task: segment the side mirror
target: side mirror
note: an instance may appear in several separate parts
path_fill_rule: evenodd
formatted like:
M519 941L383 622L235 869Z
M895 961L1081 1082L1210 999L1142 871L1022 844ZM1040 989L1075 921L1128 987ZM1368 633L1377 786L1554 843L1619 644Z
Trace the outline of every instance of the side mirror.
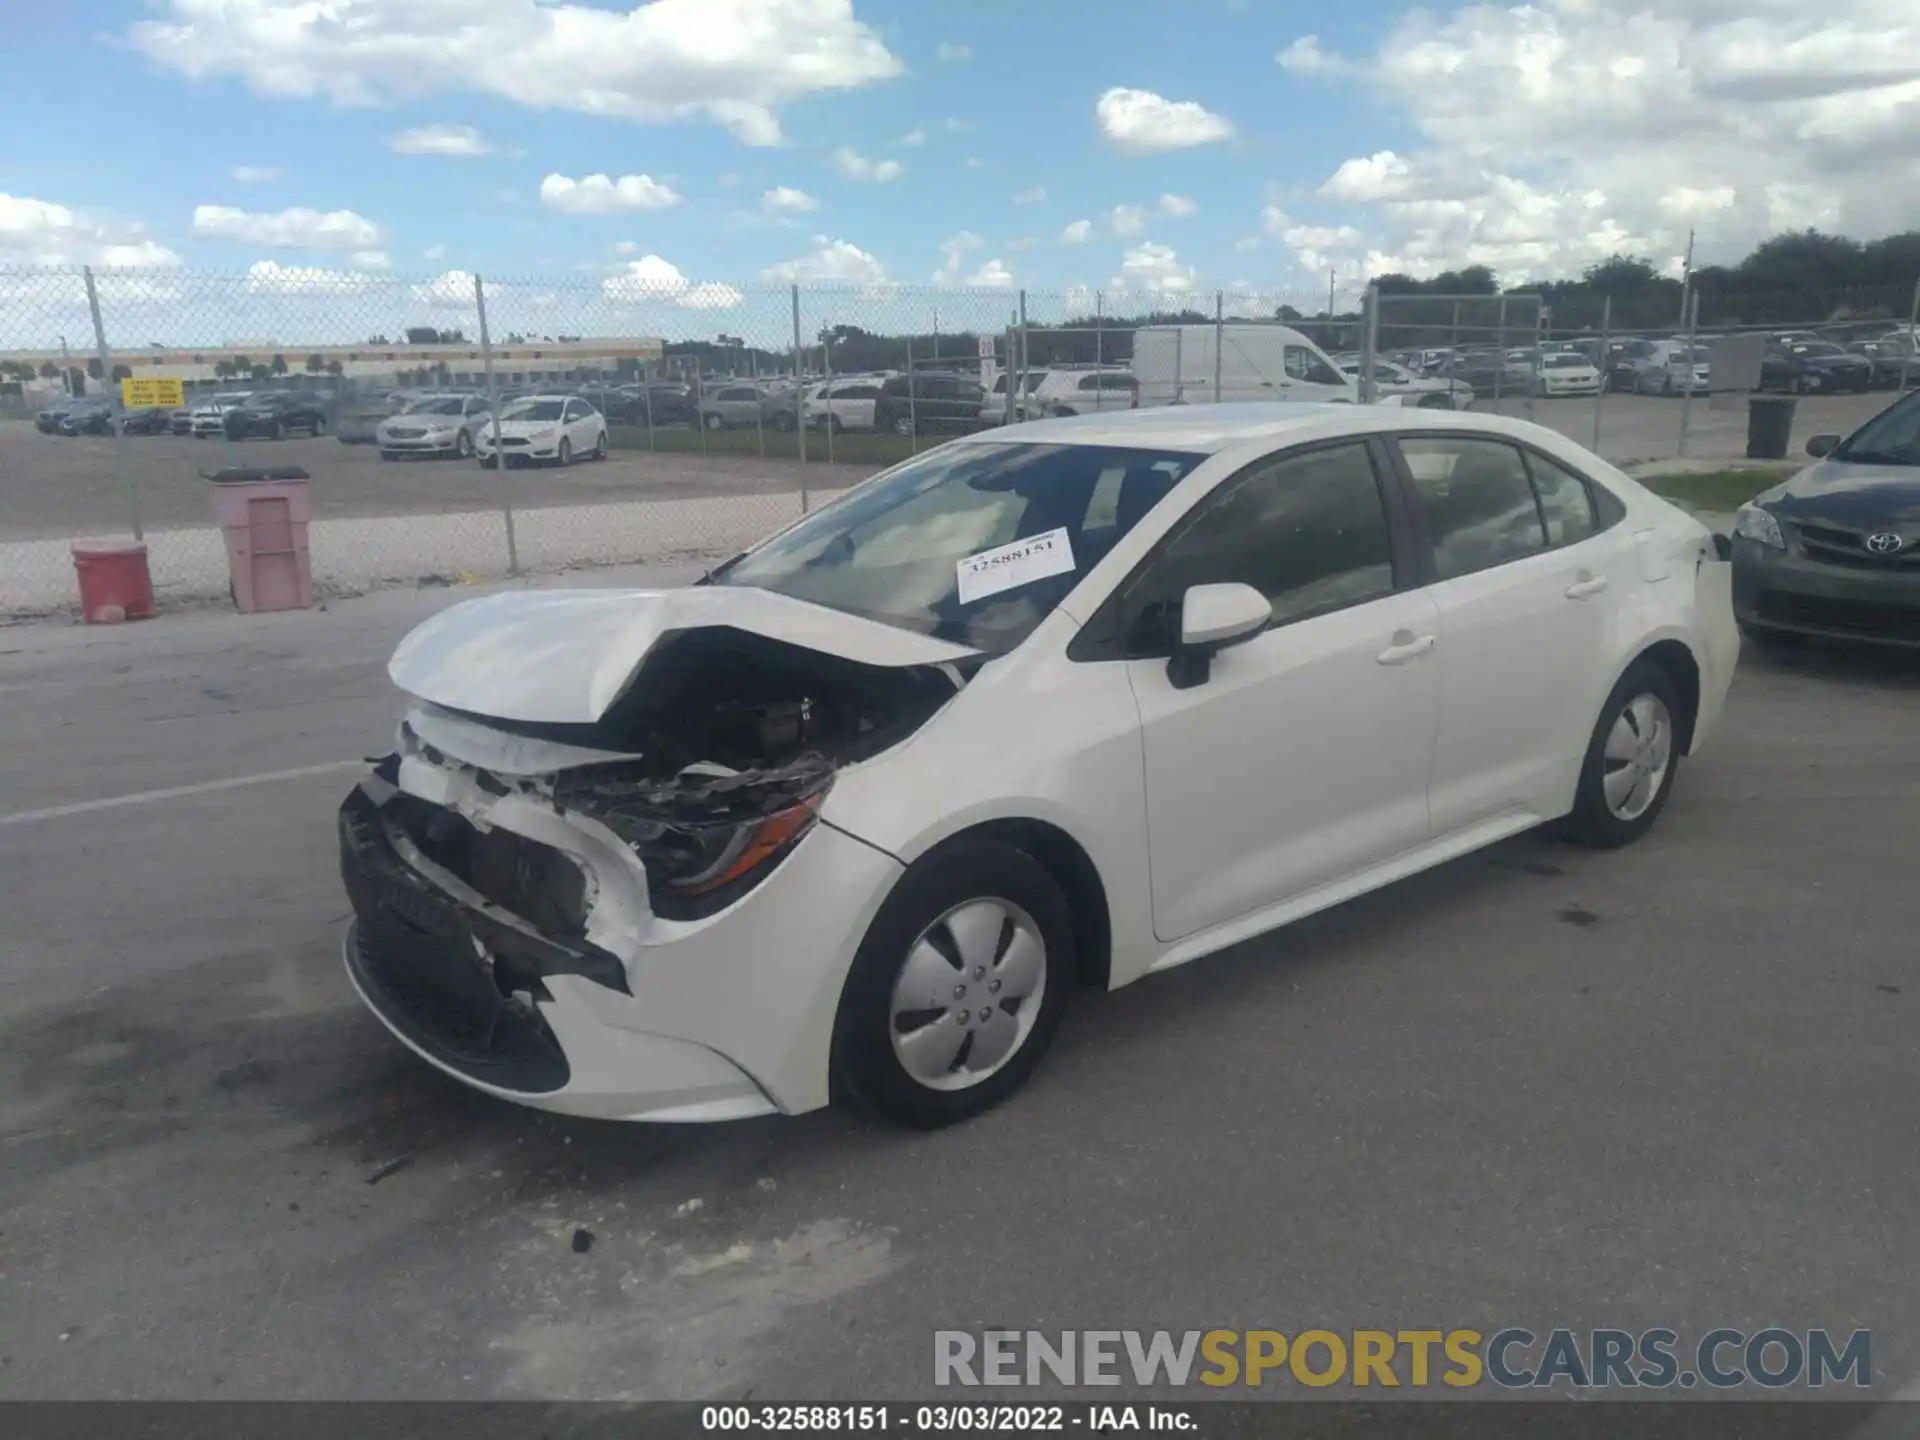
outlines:
M1221 650L1254 638L1272 621L1272 606L1265 596L1251 586L1238 582L1192 586L1183 594L1179 639L1168 665L1169 681L1177 689L1194 688L1209 679L1212 657Z
M1817 434L1808 440L1805 447L1807 454L1815 458L1823 458L1838 448L1842 438L1839 434Z

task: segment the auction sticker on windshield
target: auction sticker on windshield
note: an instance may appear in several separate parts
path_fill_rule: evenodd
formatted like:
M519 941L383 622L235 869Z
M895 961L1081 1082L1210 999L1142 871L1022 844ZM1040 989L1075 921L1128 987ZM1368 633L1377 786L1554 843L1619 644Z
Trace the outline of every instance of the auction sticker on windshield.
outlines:
M1052 576L1073 572L1075 568L1068 531L1063 527L971 555L957 562L958 599L963 605Z

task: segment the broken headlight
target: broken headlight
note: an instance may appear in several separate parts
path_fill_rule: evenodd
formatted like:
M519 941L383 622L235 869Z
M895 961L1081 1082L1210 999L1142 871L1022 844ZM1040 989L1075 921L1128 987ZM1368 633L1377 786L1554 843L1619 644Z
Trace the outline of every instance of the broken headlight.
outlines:
M556 804L603 823L635 852L645 866L653 911L664 919L691 920L711 915L741 897L772 872L814 825L834 774L829 761L809 753L784 766L736 773L716 766L693 766L668 779L657 779L628 766L597 767L563 776L553 790Z

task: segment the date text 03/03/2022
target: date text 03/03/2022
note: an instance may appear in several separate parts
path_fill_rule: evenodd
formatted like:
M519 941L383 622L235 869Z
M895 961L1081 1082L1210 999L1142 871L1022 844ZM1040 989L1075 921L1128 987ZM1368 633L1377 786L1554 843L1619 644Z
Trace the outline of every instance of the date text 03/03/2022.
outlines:
M867 1432L1010 1434L1078 1431L1095 1434L1137 1430L1166 1433L1195 1432L1201 1427L1190 1409L1158 1404L1028 1404L867 1404L711 1405L701 1409L702 1433Z

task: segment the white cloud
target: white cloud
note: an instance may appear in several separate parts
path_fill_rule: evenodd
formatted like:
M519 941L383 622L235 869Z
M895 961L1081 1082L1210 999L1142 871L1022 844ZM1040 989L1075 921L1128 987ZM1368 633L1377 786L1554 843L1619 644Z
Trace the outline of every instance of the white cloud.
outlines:
M232 168L230 172L231 178L242 184L255 184L268 183L281 178L283 171L274 167L251 165L239 165Z
M739 289L725 283L709 282L690 287L677 301L683 308L696 309L729 309L738 306L745 297Z
M804 97L856 88L898 76L904 68L872 28L855 20L851 0L760 0L751 6L704 0L657 0L620 9L543 0L352 0L352 4L293 0L154 0L161 15L132 25L128 42L158 65L197 81L232 75L273 98L322 98L340 106L388 105L456 91L481 94L537 110L563 110L652 123L701 116L724 126L749 145L780 144L779 108Z
M1109 224L1113 234L1119 237L1131 237L1140 235L1146 226L1143 207L1131 205L1121 205L1115 207L1109 214Z
M437 243L422 251L422 258L429 261L437 261L445 258L448 252L448 246L444 243Z
M932 276L934 284L949 285L956 283L964 258L970 253L984 247L985 242L982 237L970 231L962 230L946 238L939 247L943 260L943 266Z
M1195 214L1198 206L1192 200L1171 194L1162 194L1157 203L1157 209L1162 216L1173 218L1187 218Z
M763 279L784 283L807 282L877 284L885 281L885 269L874 256L845 241L820 235L814 237L813 248L804 255L763 270Z
M664 209L679 204L682 197L669 185L644 174L621 176L616 180L604 174L587 175L578 180L555 173L546 175L540 186L540 199L548 207L570 214L605 214L619 211Z
M1237 239L1234 244L1234 249L1240 253L1248 253L1258 248L1261 242L1258 237L1248 236Z
M1317 35L1308 34L1298 38L1275 54L1275 61L1283 68L1294 74L1308 75L1339 73L1348 68L1346 62L1324 50Z
M1301 230L1355 228L1336 258L1369 274L1396 269L1419 275L1472 264L1490 265L1509 284L1558 277L1625 250L1670 266L1696 226L1703 262L1732 262L1769 235L1811 224L1868 239L1915 224L1920 155L1911 141L1920 112L1920 13L1909 0L1858 0L1825 9L1779 0L1690 0L1683 4L1556 0L1530 6L1467 5L1403 15L1368 56L1341 58L1300 40L1281 53L1291 69L1342 76L1402 113L1420 139L1412 146L1348 158L1328 175L1320 198L1346 208L1333 225L1303 224Z
M1102 94L1096 105L1096 117L1100 131L1110 143L1123 150L1142 153L1157 152L1193 147L1228 139L1236 133L1234 123L1194 102L1172 102L1150 91L1115 86Z
M349 256L349 262L360 269L371 270L384 270L390 268L392 263L387 251L374 249L355 252Z
M181 257L171 249L152 240L140 240L128 243L111 243L100 246L93 254L93 264L110 269L158 269L179 267L184 263Z
M197 235L270 248L300 248L356 250L379 248L385 237L380 225L350 210L323 212L305 207L294 207L275 213L250 213L228 206L200 205L194 208L192 226Z
M1286 212L1276 205L1268 205L1261 211L1262 229L1269 238L1282 239L1288 230L1293 227L1295 222Z
M1012 202L1017 205L1026 205L1044 202L1048 193L1044 185L1036 184L1013 195Z
M1031 249L1039 242L1036 236L1020 236L1006 241L1003 247L1008 253L1021 253Z
M1172 293L1186 292L1193 287L1195 273L1192 267L1180 264L1173 248L1151 242L1128 249L1123 255L1120 272L1110 283L1116 289Z
M181 258L167 247L151 239L139 225L88 217L64 205L0 192L0 265L63 266L89 263L108 268L152 268L178 266Z
M396 133L388 138L388 147L397 153L412 155L427 155L457 158L474 158L491 154L495 148L473 126L432 124Z
M1079 219L1068 224L1062 231L1059 237L1060 242L1066 244L1079 244L1087 242L1091 238L1092 223L1085 219Z
M410 295L416 305L431 309L473 311L475 304L475 276L467 271L456 269L443 272L429 281L410 287ZM485 297L490 303L500 296L500 286L489 283L484 286Z
M938 61L945 63L965 61L972 57L973 51L969 45L941 41L937 49L936 56Z
M639 259L625 263L602 281L602 292L608 300L625 304L653 302L668 303L681 308L703 310L730 309L740 304L744 297L741 291L730 285L715 283L694 284L674 265L658 255L649 254Z
M903 168L898 162L891 160L875 160L861 155L849 147L842 146L834 152L833 159L836 166L848 178L863 182L886 183L896 179L903 173Z
M768 214L790 216L812 211L819 208L819 200L793 187L779 186L764 192L761 201L762 209Z
M1011 272L999 258L987 260L974 274L967 278L966 285L971 288L1000 289L1012 288L1015 282Z
M320 298L365 292L371 277L356 271L343 271L317 267L285 266L271 260L260 260L249 266L244 289L250 294ZM471 304L472 294L470 279L466 297Z
M895 142L897 146L907 148L917 148L925 145L927 140L926 131L922 128L917 127L901 137Z

